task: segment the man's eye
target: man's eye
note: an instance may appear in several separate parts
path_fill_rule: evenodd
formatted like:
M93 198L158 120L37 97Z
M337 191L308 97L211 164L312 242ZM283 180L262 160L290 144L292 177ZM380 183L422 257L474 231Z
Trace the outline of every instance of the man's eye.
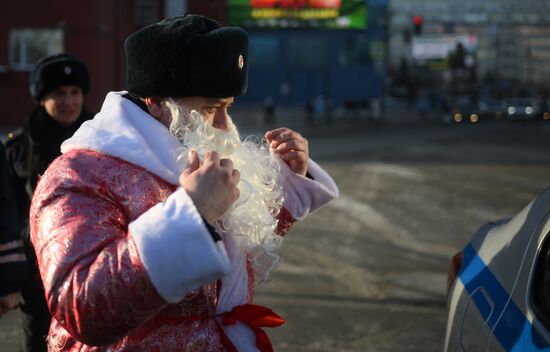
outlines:
M209 107L204 109L206 113L211 114L215 113L217 109L216 107Z

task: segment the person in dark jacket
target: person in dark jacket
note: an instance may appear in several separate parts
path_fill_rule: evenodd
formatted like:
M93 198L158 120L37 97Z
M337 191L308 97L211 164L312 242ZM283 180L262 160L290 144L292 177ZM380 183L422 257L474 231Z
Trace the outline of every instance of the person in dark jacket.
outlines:
M19 216L17 212L16 202L13 192L13 187L8 170L8 166L6 158L6 153L4 145L0 141L0 317L16 307L19 303L22 280L26 273L27 265L23 247L20 236Z
M22 128L8 135L8 140L6 144L9 165L14 181L14 186L22 227L21 233L29 266L29 272L26 276L22 287L20 308L23 333L21 350L26 351L46 351L46 337L48 333L51 317L46 304L44 291L36 263L36 257L29 239L28 218L30 203L39 178L55 158L60 155L60 146L62 142L73 135L83 122L94 117L84 106L84 96L90 89L90 79L86 65L75 56L65 53L43 58L37 63L30 76L30 92L36 103L35 107L27 117Z

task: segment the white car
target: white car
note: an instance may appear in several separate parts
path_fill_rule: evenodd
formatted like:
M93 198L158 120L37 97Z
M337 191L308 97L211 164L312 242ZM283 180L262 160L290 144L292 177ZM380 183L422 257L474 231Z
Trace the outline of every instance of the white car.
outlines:
M549 187L518 214L514 218L487 224L480 229L466 247L454 257L449 274L448 317L445 342L445 351L550 351L550 235L550 191Z
M508 101L505 105L506 107L505 111L507 119L514 120L534 120L540 115L540 111L539 104L536 99L532 98L516 98Z

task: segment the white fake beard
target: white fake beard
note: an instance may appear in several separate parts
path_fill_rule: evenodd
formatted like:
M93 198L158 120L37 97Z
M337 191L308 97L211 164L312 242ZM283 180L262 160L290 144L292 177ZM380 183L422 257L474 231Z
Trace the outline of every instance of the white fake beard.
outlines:
M182 148L179 154L178 161L183 165L187 164L189 151L195 149L202 163L206 152L215 151L219 153L221 158L232 159L233 167L240 172L240 180L237 186L241 195L226 213L215 225L216 229L220 232L233 234L240 249L250 254L256 282L260 283L269 280L271 271L280 263L280 258L276 251L282 244L283 238L275 233L277 225L277 218L283 202L283 192L280 180L280 165L276 156L270 153L266 142L254 136L249 137L242 141L236 128L231 120L229 132L212 127L195 109L189 112L182 108L174 101L170 99L165 102L172 114L172 120L169 128L171 132L182 144Z

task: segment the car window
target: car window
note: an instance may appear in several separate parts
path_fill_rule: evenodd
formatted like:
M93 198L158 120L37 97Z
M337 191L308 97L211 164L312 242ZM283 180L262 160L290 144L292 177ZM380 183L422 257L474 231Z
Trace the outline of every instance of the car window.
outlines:
M533 311L540 322L543 323L546 329L550 331L550 236L546 236L546 238L536 261L534 275L532 282L533 282L532 296L531 298Z

